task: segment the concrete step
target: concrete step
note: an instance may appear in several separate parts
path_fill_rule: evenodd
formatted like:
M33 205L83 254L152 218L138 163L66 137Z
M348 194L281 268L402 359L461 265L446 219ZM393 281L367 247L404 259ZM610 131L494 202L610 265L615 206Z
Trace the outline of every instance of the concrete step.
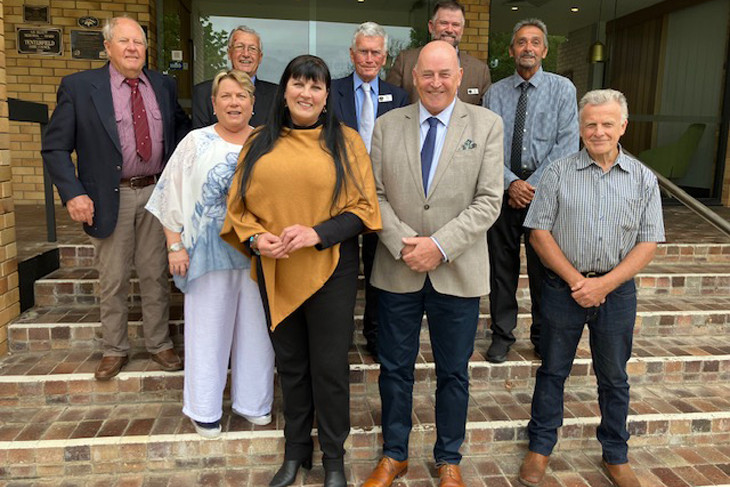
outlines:
M105 383L93 380L93 373L101 356L101 351L85 350L54 350L46 352L30 352L8 356L0 366L0 405L22 407L36 406L46 404L106 404L112 402L135 402L140 400L139 394L143 394L143 400L160 400L181 401L183 372L163 372L144 350L135 350L130 356L130 362L117 377ZM635 338L632 357L628 366L632 385L667 384L725 384L730 382L730 343L723 344L712 338L687 337ZM519 341L512 347L507 361L501 364L487 362L485 355L489 342L486 338L478 338L470 362L472 390L532 392L536 370L541 365L528 341ZM350 350L350 378L353 395L367 390L376 395L379 366L365 351L363 345L357 344ZM595 385L587 331L580 344L568 384L580 387ZM425 332L416 365L416 390L427 392L435 387L435 368L428 338Z
M9 326L8 333L11 351L17 352L75 348L95 348L100 345L101 329L98 304L75 305L36 307L24 313ZM730 332L730 297L716 296L660 296L644 297L639 300L635 336L722 336ZM170 311L170 334L176 344L182 344L183 324L183 310L179 302L182 298L177 295ZM130 308L128 328L132 346L143 347L140 304L135 304ZM530 322L529 301L521 299L515 336L519 338L528 338ZM477 336L490 333L489 303L486 297L482 300ZM355 325L358 330L362 327L362 315L364 308L364 301L361 295L356 305Z
M730 243L665 243L659 245L654 261L666 263L701 263L705 262L712 263L730 263ZM58 247L61 267L93 267L95 254L93 245L87 244L73 245L63 244ZM524 246L521 246L521 259L524 264Z
M0 429L0 453L3 465L0 475L14 480L49 475L105 475L143 471L172 474L181 470L204 468L276 467L281 463L284 445L281 407L277 397L272 425L262 427L253 426L243 419L229 413L230 406L225 404L222 422L224 432L218 440L204 440L196 434L189 420L182 415L179 404L151 400L134 404L82 405L47 405L36 407L3 407ZM630 447L702 448L708 445L727 445L730 437L730 385L657 385L632 387L632 402L628 425L631 434ZM470 401L466 440L462 450L465 457L524 453L530 402L530 393L472 391ZM597 447L594 430L599 421L595 387L567 389L564 426L554 457ZM351 432L347 441L348 463L367 462L372 466L379 456L381 443L380 402L377 394L353 394L351 405ZM429 458L435 435L432 392L415 394L413 416L414 426L410 441L410 455L414 458Z

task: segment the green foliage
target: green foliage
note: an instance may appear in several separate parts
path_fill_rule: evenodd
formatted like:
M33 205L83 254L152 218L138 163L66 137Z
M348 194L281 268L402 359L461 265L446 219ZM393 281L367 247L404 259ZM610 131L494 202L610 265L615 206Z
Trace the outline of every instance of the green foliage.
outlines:
M211 79L221 70L227 68L227 50L228 32L222 30L214 32L212 24L207 16L201 16L200 20L202 29L203 39L203 51L204 75L203 79Z
M489 38L489 64L492 83L509 76L514 73L515 69L514 60L510 57L508 49L511 38L511 32L491 32ZM542 64L544 71L557 72L557 57L559 45L568 40L565 36L548 35L549 48L547 57L543 60Z

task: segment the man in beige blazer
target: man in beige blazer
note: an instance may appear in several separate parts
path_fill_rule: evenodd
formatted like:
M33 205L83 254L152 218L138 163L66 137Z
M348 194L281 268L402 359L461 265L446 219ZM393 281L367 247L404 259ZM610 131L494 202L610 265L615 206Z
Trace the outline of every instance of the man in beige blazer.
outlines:
M428 23L428 27L432 40L444 40L456 48L463 73L462 81L458 91L458 98L463 102L477 105L481 105L483 97L491 83L490 73L486 64L480 60L458 49L465 25L464 6L456 0L439 0L434 6L432 18ZM387 82L402 88L408 92L410 96L411 103L418 101L418 92L414 84L412 72L422 48L417 48L400 51L386 77Z
M419 350L419 334L424 311L427 315L432 348L437 370L436 415L437 439L434 452L442 487L464 486L458 466L461 459L459 450L464 438L468 401L468 362L473 350L479 310L479 297L488 293L488 252L484 233L498 217L503 191L503 128L501 119L489 110L461 102L455 95L463 77L455 49L445 41L433 41L422 49L413 72L420 102L391 111L378 118L374 130L371 155L383 221L371 281L379 290L380 336L378 350L381 366L379 382L382 405L384 457L363 487L386 487L407 468L408 438L410 431L414 364Z

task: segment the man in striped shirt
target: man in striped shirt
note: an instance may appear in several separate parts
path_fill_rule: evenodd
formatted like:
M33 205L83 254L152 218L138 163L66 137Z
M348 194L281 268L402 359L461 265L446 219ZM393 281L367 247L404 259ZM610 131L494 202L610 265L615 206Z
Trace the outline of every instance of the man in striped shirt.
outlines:
M613 482L620 487L633 487L641 485L628 463L628 432L626 426L629 404L629 389L626 365L631 354L633 330L636 316L636 290L633 277L653 259L657 244L665 239L659 190L656 178L650 170L622 150L618 141L626 130L628 114L626 99L619 91L607 89L588 92L579 102L580 134L585 147L582 151L552 163L545 171L524 225L532 230L530 241L546 268L542 289L541 309L543 318L541 340L542 364L537 373L532 405L532 416L528 425L529 451L521 467L519 477L521 484L535 487L543 478L550 454L557 441L557 430L562 425L564 384L570 372L584 325L588 323L593 364L598 383L598 400L602 418L596 435L602 446L604 466Z

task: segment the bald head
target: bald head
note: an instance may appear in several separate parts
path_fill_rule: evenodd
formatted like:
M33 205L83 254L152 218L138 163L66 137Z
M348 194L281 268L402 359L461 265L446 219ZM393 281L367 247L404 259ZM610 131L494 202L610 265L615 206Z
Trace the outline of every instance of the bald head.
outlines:
M433 115L440 113L454 101L459 86L461 82L463 70L460 68L457 53L453 46L445 41L438 40L431 42L422 48L413 71L414 84L423 106Z

